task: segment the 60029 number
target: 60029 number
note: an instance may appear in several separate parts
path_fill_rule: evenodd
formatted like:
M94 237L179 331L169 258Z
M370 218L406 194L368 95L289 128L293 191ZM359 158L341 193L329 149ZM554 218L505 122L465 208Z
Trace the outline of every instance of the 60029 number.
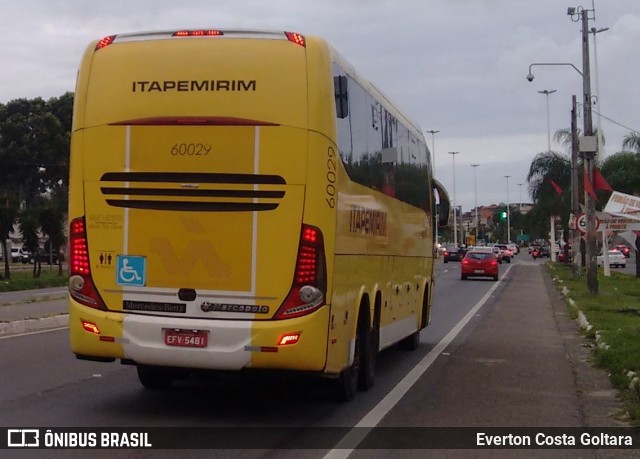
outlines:
M172 156L203 156L208 155L212 150L211 144L195 143L178 143L173 146L170 151Z
M326 195L326 202L330 208L335 208L336 202L336 153L333 148L329 147L327 151L326 176L326 185L325 189Z

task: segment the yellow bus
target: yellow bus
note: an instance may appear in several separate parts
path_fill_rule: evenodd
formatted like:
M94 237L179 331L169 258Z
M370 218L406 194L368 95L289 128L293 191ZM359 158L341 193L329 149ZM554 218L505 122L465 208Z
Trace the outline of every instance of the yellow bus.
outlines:
M71 348L78 358L136 365L140 383L150 389L166 388L183 375L197 371L257 369L309 372L328 377L339 399L347 400L373 384L377 352L396 343L416 349L420 332L429 322L433 284L435 187L443 207L449 206L445 191L433 180L428 151L422 131L321 39L288 32L218 30L178 30L174 31L113 35L90 44L83 56L76 87L71 147L69 220L70 266L69 292Z

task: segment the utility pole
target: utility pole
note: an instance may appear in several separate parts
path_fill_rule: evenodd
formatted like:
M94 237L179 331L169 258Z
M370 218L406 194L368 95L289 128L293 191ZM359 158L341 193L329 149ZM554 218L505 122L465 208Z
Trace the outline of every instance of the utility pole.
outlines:
M591 143L593 136L590 73L589 46L588 10L581 10L582 37L583 79L584 128L585 144ZM587 239L586 244L587 282L587 287L590 294L594 295L598 293L597 264L595 202L589 193L585 191L586 219L587 220L586 235ZM594 159L596 146L585 145L585 148L580 148L584 156L585 177L593 184Z
M457 224L456 193L456 186L455 163L455 155L460 153L456 151L448 153L452 155L453 171L453 210L454 232L454 246L458 248L457 228Z
M477 190L477 167L479 167L479 164L471 164L471 165L474 169L474 185L475 207L475 227L476 245L478 244L479 238L479 218L478 213Z
M510 175L505 175L507 186L507 203L506 207L507 213L507 243L511 243L510 221L510 212L509 191L509 181Z
M572 140L571 151L571 211L574 216L575 224L572 230L572 257L573 277L577 279L580 275L582 265L581 234L577 227L577 220L579 213L579 172L578 157L579 149L577 131L577 98L574 94L572 98L571 123Z

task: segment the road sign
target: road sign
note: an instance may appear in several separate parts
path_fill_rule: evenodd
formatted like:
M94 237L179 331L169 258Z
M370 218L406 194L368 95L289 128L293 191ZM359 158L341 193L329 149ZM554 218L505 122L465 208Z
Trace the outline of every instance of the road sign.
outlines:
M614 213L631 213L637 215L640 211L640 197L622 193L614 190L603 212Z
M615 232L634 231L640 231L640 221L634 218L630 218L614 215L604 212L597 212L596 221L596 232L607 231ZM582 234L586 234L586 215L582 212L576 220L576 224L577 228Z
M586 234L587 225L587 221L586 214L584 213L580 213L578 217L576 223L577 228L582 234ZM601 227L601 222L596 216L595 221L595 230L598 231L602 231L604 228Z

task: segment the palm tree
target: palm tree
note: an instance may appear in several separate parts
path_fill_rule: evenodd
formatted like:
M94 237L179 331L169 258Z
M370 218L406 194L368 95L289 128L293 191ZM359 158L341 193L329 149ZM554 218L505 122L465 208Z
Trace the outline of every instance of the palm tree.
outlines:
M627 149L634 150L636 154L640 155L640 133L636 132L632 132L624 137L622 145L623 149Z
M567 148L567 152L571 150L572 140L572 133L570 128L556 130L553 137L555 141L561 144ZM576 133L579 137L582 130L578 129Z
M534 201L538 201L544 196L548 195L557 196L551 181L552 180L563 189L570 189L571 173L571 164L570 160L566 155L555 152L542 152L537 155L531 163L529 172L527 176L527 181L529 185L529 190Z
M547 221L550 216L555 215L560 217L562 222L568 221L571 203L570 199L571 167L571 161L566 155L555 152L542 152L535 157L531 164L527 179L531 196L536 204L534 213L538 221ZM561 194L556 191L553 183L563 190Z

